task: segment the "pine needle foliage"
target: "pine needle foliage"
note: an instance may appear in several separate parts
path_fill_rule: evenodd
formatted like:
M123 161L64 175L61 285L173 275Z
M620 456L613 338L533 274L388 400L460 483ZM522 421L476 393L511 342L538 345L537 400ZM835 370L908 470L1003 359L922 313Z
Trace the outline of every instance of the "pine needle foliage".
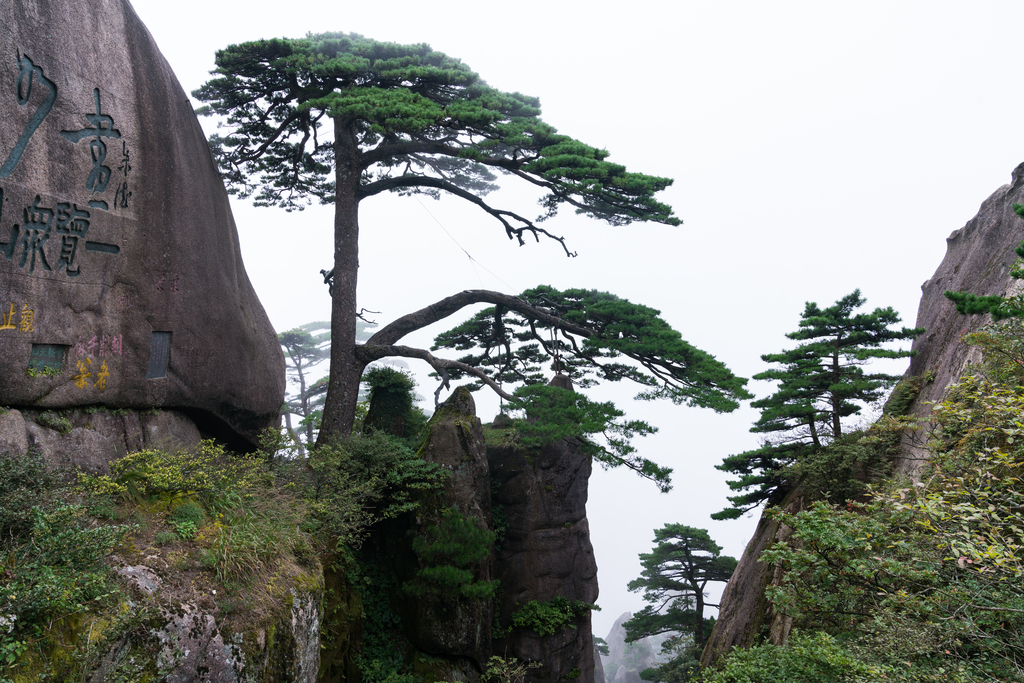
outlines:
M655 530L655 546L651 553L642 553L639 557L643 569L640 577L628 583L630 592L642 592L644 601L650 604L623 624L628 642L663 633L689 634L698 649L703 645L706 634L710 632L704 613L705 607L718 607L705 603L705 592L708 582L727 582L738 563L734 558L720 555L721 547L713 541L706 530L678 524L666 524L663 528Z
M837 505L821 501L796 514L774 513L777 519L793 529L792 543L774 545L760 558L783 571L781 583L767 592L774 609L793 620L796 634L785 648L767 644L729 654L716 671L705 672L704 681L754 683L789 680L983 682L1024 680L1024 487L1020 486L1024 475L1024 399L1018 382L993 381L993 377L1013 377L1018 368L1013 356L990 354L975 374L954 385L923 426L930 428L929 461L918 482L894 479L874 489L865 501ZM1013 349L1019 344L1019 325L1005 322L982 329L985 344ZM891 424L894 433L916 425L909 417Z
M747 380L734 376L722 362L690 344L660 316L660 311L602 291L575 289L561 291L549 286L540 286L524 291L518 298L569 323L557 332L502 305L485 309L466 322L436 337L432 348L474 352L460 359L501 383L513 386L546 383L552 371L568 376L577 388L587 389L601 382L629 381L639 387L639 400L667 399L678 405L710 408L720 413L737 409L740 400L752 397L744 388ZM466 375L456 370L451 373L455 379Z
M493 89L465 64L424 44L398 45L347 33L319 33L296 39L259 40L230 46L217 53L214 77L192 94L206 104L197 113L220 116L223 133L208 140L230 192L261 205L300 209L314 200L335 206L333 267L324 277L332 281L332 361L318 441L324 445L350 434L355 422L359 378L368 363L391 356L423 358L440 373L469 367L397 343L403 336L497 293L476 291L455 304L456 295L380 331L363 345L356 343L359 207L363 200L386 193L457 197L478 207L502 227L507 237L523 246L528 238L554 240L568 256L575 256L562 238L542 226L563 207L618 227L646 221L679 226L671 207L653 198L673 182L669 179L632 172L608 160L609 153L558 132L541 119L538 99ZM591 312L599 317L586 323L602 343L584 342L581 353L592 360L629 356L642 370L627 362L588 363L606 380L631 379L644 385L644 398L668 398L679 403L731 411L746 396L741 381L710 356L686 344L651 310L609 298L601 305L590 294ZM534 218L487 202L500 174L526 182L541 192L541 213ZM648 324L639 350L635 334ZM611 318L603 319L602 306L611 309ZM528 361L541 358L527 350Z
M994 321L1024 317L1024 295L1020 294L1007 297L996 295L977 295L966 292L945 291L944 295L954 303L957 311L962 314L971 315L990 313ZM1011 268L1009 274L1015 280L1024 279L1024 270L1021 266L1021 259L1024 259L1024 241L1013 250L1018 258ZM1024 205L1018 204L1012 204L1013 211L1020 217L1024 217Z
M729 498L732 506L712 515L713 520L735 518L763 503L776 504L789 491L790 482L785 469L843 437L843 419L860 413L863 406L879 399L901 378L897 375L865 371L863 366L874 359L910 357L913 352L891 348L891 343L913 339L925 331L920 328L894 328L901 320L892 307L878 308L868 314L855 312L866 302L858 289L824 310L812 302L806 303L797 331L787 334L789 338L803 343L780 353L762 355L762 360L778 366L753 376L757 379L778 381L775 394L751 402L752 406L761 410L761 415L750 431L766 435L764 442L756 449L727 457L717 469L740 475L739 479L728 482L731 489L745 492Z

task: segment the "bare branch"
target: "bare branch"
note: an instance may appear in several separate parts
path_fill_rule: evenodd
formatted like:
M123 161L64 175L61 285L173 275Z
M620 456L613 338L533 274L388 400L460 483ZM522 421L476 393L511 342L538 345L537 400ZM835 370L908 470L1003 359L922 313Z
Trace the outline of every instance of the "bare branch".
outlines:
M371 325L375 325L376 321L370 320L364 316L364 313L369 313L378 315L382 312L377 312L369 310L364 308L360 308L360 310L356 313L356 317Z
M425 361L438 372L442 374L443 380L442 386L447 388L448 378L446 370L453 369L470 374L481 380L497 394L505 400L514 400L513 396L504 391L498 384L479 369L464 363L434 356L427 350L404 346L372 344L372 337L369 343L356 347L356 355L363 361L367 363L386 357L400 357L417 358Z
M481 303L503 306L522 315L527 318L584 337L596 336L592 330L566 321L544 310L532 305L524 299L489 290L465 290L412 313L405 315L382 328L367 341L367 345L385 345L394 344L408 334L441 320L459 311L466 306Z
M404 176L384 178L360 187L359 192L360 198L373 196L382 192L403 188L422 187L436 188L457 196L478 206L501 223L505 229L506 234L510 239L515 238L521 246L525 244L524 233L531 233L538 242L543 235L559 243L568 257L575 257L576 253L567 248L564 237L557 236L538 226L530 219L511 211L494 208L477 195L441 178L419 175L402 175Z

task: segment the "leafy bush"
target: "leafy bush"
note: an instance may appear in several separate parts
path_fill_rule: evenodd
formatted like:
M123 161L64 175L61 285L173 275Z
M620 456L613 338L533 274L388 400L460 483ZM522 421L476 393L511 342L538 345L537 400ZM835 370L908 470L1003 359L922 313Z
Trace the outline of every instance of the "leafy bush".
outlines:
M403 590L414 595L434 594L448 598L488 599L494 596L499 581L476 581L474 575L477 565L493 551L494 533L479 526L474 518L463 515L453 508L443 511L440 523L427 528L423 536L417 536L413 541L413 549L423 566L417 571L415 580L404 583Z
M110 475L95 476L84 474L80 475L80 481L86 488L102 495L112 495L135 501L160 497L168 498L198 496L209 509L236 504L239 491L255 486L269 484L269 479L258 457L232 456L212 440L206 440L192 448L169 451L150 449L130 453L111 464Z
M778 515L781 521L793 527L799 547L777 547L763 554L764 561L780 563L788 572L782 585L769 593L776 608L798 619L804 626L842 635L853 644L848 649L863 661L894 669L893 680L927 680L947 676L963 680L1024 679L1024 644L1018 635L1024 630L1024 489L1019 485L1024 471L1024 451L1017 442L1022 428L1019 415L1024 414L1024 395L969 377L951 390L950 398L933 410L937 434L927 477L921 485L895 482L875 494L867 504L850 504L845 510L821 502L796 515Z
M21 639L35 620L44 619L49 621L82 611L88 603L109 595L114 588L103 560L127 535L138 530L136 525L102 526L89 526L84 518L84 506L56 503L45 508L33 507L33 524L27 539L0 554L0 567L4 567L7 575L5 583L0 586L0 602L3 606L4 617L11 625L7 634L0 634L0 647L11 653L11 642Z
M333 444L316 448L309 459L309 478L306 485L311 504L311 515L315 528L335 546L358 547L370 525L379 520L392 518L418 508L418 496L441 487L448 476L448 472L435 463L428 463L411 451L401 439L378 432L368 435L354 434L347 439Z
M818 632L810 634L794 634L788 646L782 647L766 644L745 649L735 648L720 668L704 674L699 680L705 683L824 683L846 681L859 681L882 680L879 669L865 664L850 654L832 637L825 633Z
M0 538L6 542L11 539L24 537L31 531L34 520L33 506L42 505L51 497L50 489L57 483L55 477L47 471L41 455L36 450L31 450L25 456L0 455Z
M576 623L585 612L599 609L596 605L577 600L572 601L562 596L557 596L548 602L544 602L533 600L528 602L513 614L511 618L512 628L523 628L532 630L541 636L551 635L567 627L575 629Z
M204 511L198 504L192 501L189 501L184 504L177 507L173 510L170 516L169 522L181 538L188 540L194 539L197 534L204 517Z
M1017 321L988 326L967 339L984 347L987 356L974 375L949 388L946 399L932 409L928 464L918 483L894 480L871 492L864 503L832 504L820 502L797 514L775 514L780 521L793 529L793 544L774 546L760 558L785 570L781 584L767 592L776 610L792 618L805 634L783 649L766 645L746 651L732 650L717 673L705 672L707 681L843 680L858 681L1024 681L1024 540L1024 393L1021 389L1024 325ZM887 417L894 432L922 426L906 418Z
M531 662L527 663L514 659L493 655L488 659L486 668L481 678L488 683L520 683L531 669L543 667L540 662ZM578 677L580 673L578 669L573 669L576 675L569 674L564 677L572 679Z
M414 407L414 391L416 384L410 373L388 366L377 366L370 369L363 375L362 382L370 386L368 411L361 426L364 432L382 431L404 439L411 445L416 444L422 437L426 424L426 420L422 411Z

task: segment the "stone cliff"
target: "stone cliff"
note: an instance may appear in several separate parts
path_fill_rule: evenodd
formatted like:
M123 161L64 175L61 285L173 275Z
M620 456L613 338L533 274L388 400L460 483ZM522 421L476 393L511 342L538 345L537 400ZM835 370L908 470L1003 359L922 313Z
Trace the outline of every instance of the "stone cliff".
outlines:
M4 19L0 27L0 317L0 405L61 408L101 404L121 408L169 408L184 411L206 431L244 446L252 444L260 429L276 422L284 391L284 360L273 329L247 278L226 193L187 96L127 0L97 0L93 2L11 0L4 3Z
M493 505L499 506L508 525L495 559L495 576L501 581L502 593L497 608L499 623L504 626L511 623L513 614L531 601L548 602L557 597L594 604L598 596L597 568L590 540L586 506L592 461L574 442L566 440L547 445L537 452L528 452L509 446L488 448L488 456L494 488ZM530 629L513 629L495 642L495 651L544 665L527 674L527 681L554 682L567 677L579 677L580 681L592 681L594 677L594 652L590 614L588 610L581 613L574 624L553 634L543 636Z
M589 610L581 606L597 601L597 578L585 507L592 459L571 442L559 442L533 451L516 447L516 431L510 424L481 426L470 391L460 387L434 415L419 453L423 460L440 466L449 474L442 488L421 497L415 513L377 523L360 551L358 565L370 578L353 580L328 566L327 585L334 597L329 602L322 681L352 681L366 662L367 643L387 642L396 667L406 666L427 681L479 681L493 655L538 664L527 672L525 681L551 683L565 679L593 682L595 658ZM461 585L471 584L489 597L443 590L410 591L423 569L441 569L416 550L416 539L429 538L450 519L459 519L473 529L495 536L480 557L451 567L467 574ZM524 608L549 606L554 599L573 606L573 613L551 632L539 632L514 617Z
M932 277L923 284L916 325L927 331L913 343L912 349L916 354L907 373L907 378L914 378L919 391L909 410L910 415L925 417L930 411L929 403L941 400L948 386L958 380L970 363L980 359L958 340L991 320L989 315L962 316L944 295L945 291L966 291L980 295L1004 295L1019 292L1020 283L1008 275L1017 257L1014 250L1024 238L1024 221L1012 211L1013 203L1024 203L1024 163L1013 170L1010 184L1002 186L983 202L977 215L948 237L946 255ZM907 473L916 472L923 463L924 450L913 440L905 439L900 470Z

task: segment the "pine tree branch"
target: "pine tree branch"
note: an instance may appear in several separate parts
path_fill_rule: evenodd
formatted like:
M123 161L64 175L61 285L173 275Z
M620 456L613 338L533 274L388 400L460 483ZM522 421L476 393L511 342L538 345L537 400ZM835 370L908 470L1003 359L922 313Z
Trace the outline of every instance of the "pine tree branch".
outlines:
M466 307L474 304L485 303L504 307L532 320L585 337L596 336L592 330L569 322L520 298L489 290L465 290L419 310L401 317L382 328L367 340L366 345L389 345L395 343L410 333L448 317Z
M569 257L575 257L576 253L569 250L565 243L565 238L557 236L544 229L540 228L531 220L512 211L494 208L477 195L443 179L430 176L409 174L396 177L384 178L360 187L359 192L360 198L372 196L383 192L405 188L428 187L442 190L475 204L502 224L508 237L516 239L520 246L525 245L524 233L531 233L538 242L542 235L558 242ZM512 221L520 223L518 227Z
M450 388L447 373L447 369L455 369L477 377L502 398L509 401L515 400L513 396L504 391L498 384L479 369L465 363L437 357L426 350L412 347L393 345L380 345L369 343L356 347L356 355L363 361L367 363L387 357L398 357L417 358L425 361L442 375L442 381L441 388Z

